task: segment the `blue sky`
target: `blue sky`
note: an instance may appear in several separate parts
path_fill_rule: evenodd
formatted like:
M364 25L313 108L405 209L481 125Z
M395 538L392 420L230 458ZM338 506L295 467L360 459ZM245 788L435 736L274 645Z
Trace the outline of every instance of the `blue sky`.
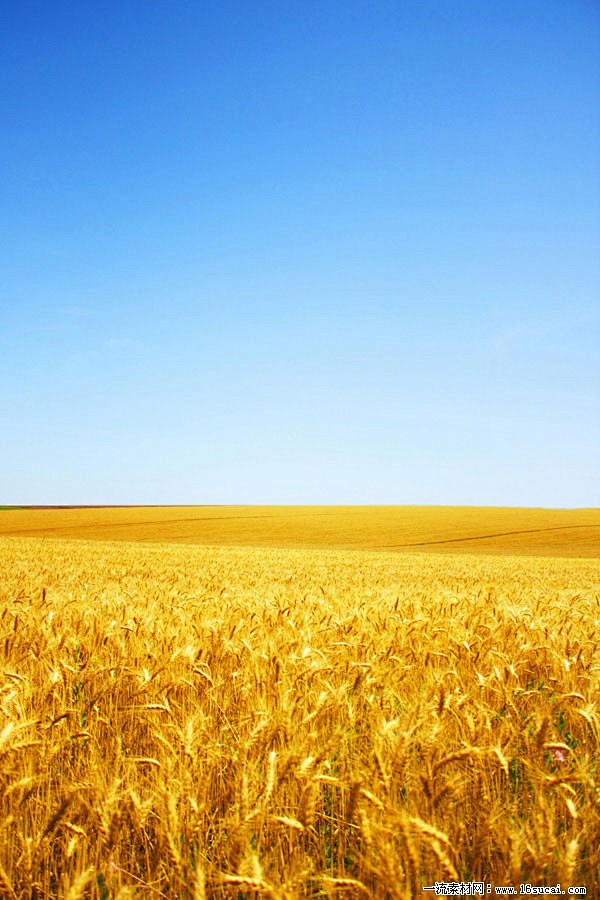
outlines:
M0 237L0 503L389 503L600 506L600 7L592 0L346 2L34 2L4 4L1 48Z

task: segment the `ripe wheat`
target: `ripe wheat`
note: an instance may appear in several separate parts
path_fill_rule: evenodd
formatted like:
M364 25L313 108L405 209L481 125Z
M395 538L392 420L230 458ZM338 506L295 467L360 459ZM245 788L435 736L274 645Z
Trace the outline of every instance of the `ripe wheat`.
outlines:
M13 538L0 539L0 894L7 897L309 898L318 896L408 900L436 880L586 884L589 896L600 896L599 656L600 582L597 560L227 548Z

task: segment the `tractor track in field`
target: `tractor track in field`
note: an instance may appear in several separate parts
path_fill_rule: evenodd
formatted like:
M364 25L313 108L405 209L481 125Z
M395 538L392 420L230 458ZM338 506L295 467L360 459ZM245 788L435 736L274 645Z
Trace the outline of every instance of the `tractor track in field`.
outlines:
M499 537L538 533L544 533L552 531L561 531L584 528L591 528L598 527L593 524L578 524L576 525L570 525L552 526L545 528L516 530L511 531L485 534L481 535L440 539L399 544L393 544L382 546L381 549L399 549L405 547L425 546L470 541L476 541Z
M96 531L103 529L141 527L156 525L164 525L199 522L212 522L223 521L236 522L244 520L269 519L285 518L279 514L262 514L258 515L238 516L226 516L188 517L182 518L117 522L108 522L84 524L80 523L38 526L31 528L16 529L0 533L6 536L33 536L37 534L43 535L49 532L64 531ZM313 518L317 515L325 517L336 514L328 512L320 513L308 512L295 515L293 520L308 517ZM54 509L89 509L92 507L54 507ZM113 507L93 507L100 509L105 509ZM47 509L47 507L37 507L37 509Z

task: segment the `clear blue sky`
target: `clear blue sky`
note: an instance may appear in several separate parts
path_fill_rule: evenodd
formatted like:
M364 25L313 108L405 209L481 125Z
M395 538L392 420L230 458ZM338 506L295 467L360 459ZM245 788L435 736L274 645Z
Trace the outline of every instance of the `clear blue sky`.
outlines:
M600 7L595 0L419 0L319 2L24 2L3 4L0 52L0 420L0 503L432 503L563 506L600 506Z

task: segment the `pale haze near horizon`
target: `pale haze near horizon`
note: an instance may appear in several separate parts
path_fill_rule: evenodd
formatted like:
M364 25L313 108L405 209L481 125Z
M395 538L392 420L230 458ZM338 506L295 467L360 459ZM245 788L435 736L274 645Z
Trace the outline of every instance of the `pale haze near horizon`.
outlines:
M600 506L600 176L600 8L594 2L446 3L141 3L17 4L3 13L0 268L1 504L341 503Z

